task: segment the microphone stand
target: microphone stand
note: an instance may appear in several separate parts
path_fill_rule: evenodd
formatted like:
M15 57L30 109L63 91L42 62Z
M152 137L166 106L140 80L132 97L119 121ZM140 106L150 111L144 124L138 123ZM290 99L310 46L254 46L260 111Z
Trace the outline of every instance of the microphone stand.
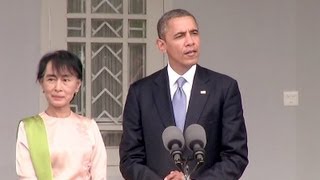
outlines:
M182 172L183 172L185 179L186 180L190 180L189 167L188 162L187 164L188 160L182 159L179 160L176 160L174 161L177 168Z
M184 172L185 180L190 180L190 175L192 174L189 174L189 167L187 163L184 168Z
M190 171L188 163L191 159L192 160L196 158L188 158L187 160L179 161L180 162L176 161L175 162L176 166L184 173L185 179L186 180L190 180L191 173L192 175L202 164L203 166L204 160L203 158L197 158L197 162L195 166L194 166L190 172L189 169Z

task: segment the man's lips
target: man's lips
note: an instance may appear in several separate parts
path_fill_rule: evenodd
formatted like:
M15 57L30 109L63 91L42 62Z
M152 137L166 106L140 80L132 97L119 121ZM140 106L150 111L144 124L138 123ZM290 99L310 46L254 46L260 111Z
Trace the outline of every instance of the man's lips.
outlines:
M187 51L183 54L190 56L192 56L196 54L198 52L195 50L189 50Z

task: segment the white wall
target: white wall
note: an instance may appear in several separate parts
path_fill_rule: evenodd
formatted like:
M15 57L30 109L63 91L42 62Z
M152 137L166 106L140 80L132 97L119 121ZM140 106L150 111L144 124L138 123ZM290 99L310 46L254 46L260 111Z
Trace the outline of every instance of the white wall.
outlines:
M247 180L295 180L318 179L320 171L319 159L320 145L316 139L320 136L318 115L319 107L316 103L320 100L320 84L318 79L320 63L320 10L320 1L314 0L214 0L172 0L172 7L177 8L186 8L196 15L199 21L202 44L201 64L217 71L228 74L237 79L242 93L249 138L249 155L250 163L242 179ZM39 109L39 88L35 82L36 66L40 56L40 6L41 0L0 0L0 7L0 83L0 113L2 117L0 129L0 142L2 143L0 151L0 179L15 179L15 133L18 120L23 117L37 113ZM296 107L284 107L282 103L282 91L299 89L300 95L300 105Z
M297 165L298 179L319 179L320 175L320 155L319 157L320 149L320 143L319 139L320 135L320 119L319 115L320 111L320 107L318 103L320 102L320 55L320 13L319 9L320 5L320 0L299 0L297 3L297 49L296 53L297 63L297 82L301 97L300 105L297 112L297 144L298 142L297 151Z
M0 3L0 81L0 113L1 117L0 134L0 140L1 144L0 153L0 179L7 179L9 180L16 179L15 166L15 147L16 129L18 121L23 117L35 114L39 108L38 102L39 90L35 80L36 78L36 65L40 57L40 0L1 0Z

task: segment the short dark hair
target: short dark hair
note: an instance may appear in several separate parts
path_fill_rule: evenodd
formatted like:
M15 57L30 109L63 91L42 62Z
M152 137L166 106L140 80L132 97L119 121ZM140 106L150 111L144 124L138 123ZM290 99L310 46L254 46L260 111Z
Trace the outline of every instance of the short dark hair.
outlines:
M82 81L82 75L83 67L80 59L74 54L66 50L58 50L56 51L47 53L41 58L38 66L37 81L41 81L44 76L46 69L48 63L51 62L52 64L53 69L58 71L59 75L63 70L67 69L71 74L75 75L78 79Z
M160 39L164 39L164 38L166 31L168 21L174 18L181 17L189 16L193 18L196 24L198 25L196 18L189 12L187 10L181 9L173 9L163 14L161 18L158 20L157 27L158 36Z

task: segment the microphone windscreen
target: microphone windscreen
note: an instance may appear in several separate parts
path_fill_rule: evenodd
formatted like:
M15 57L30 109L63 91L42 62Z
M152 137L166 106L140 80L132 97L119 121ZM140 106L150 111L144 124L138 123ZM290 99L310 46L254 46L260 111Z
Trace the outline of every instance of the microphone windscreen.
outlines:
M163 131L162 136L163 143L165 147L168 151L177 150L182 150L184 146L185 142L183 135L180 129L175 126L169 126Z
M186 130L185 131L185 137L186 145L189 149L193 151L194 145L197 144L201 147L199 148L204 148L206 145L206 134L204 129L201 125L197 124L193 124L189 126L188 126Z

